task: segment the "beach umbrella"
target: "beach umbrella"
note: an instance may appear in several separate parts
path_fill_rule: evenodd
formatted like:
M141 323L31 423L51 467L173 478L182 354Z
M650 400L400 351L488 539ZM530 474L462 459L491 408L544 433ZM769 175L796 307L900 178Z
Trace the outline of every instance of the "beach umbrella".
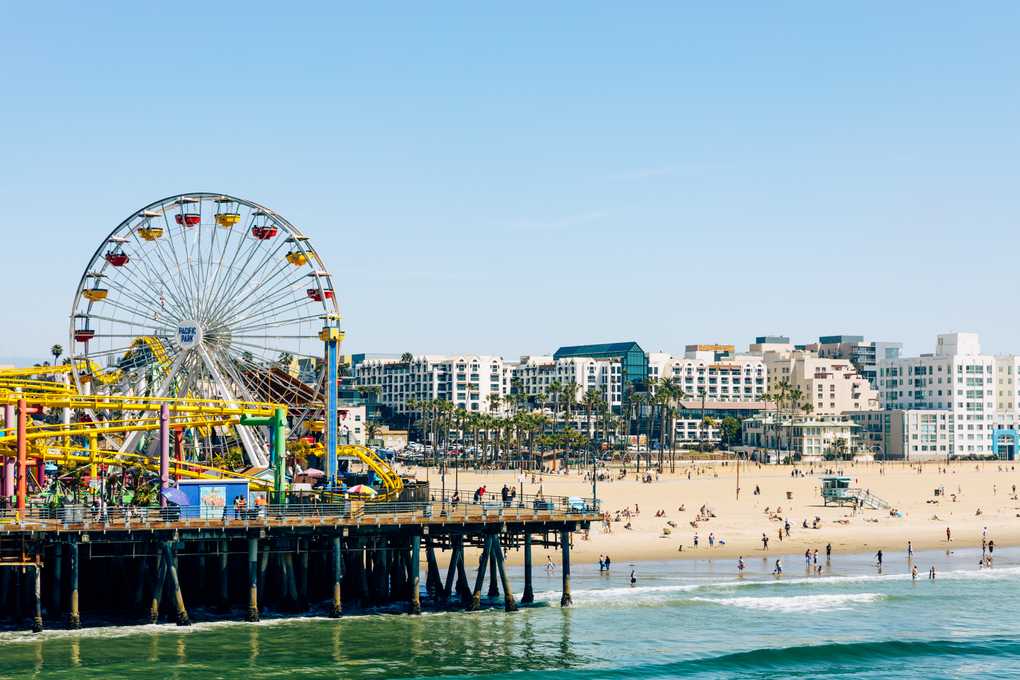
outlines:
M372 488L366 485L362 484L358 484L348 489L348 493L361 495L376 496L377 492Z
M321 470L314 468L306 468L297 474L312 478L321 478L325 476L325 473Z

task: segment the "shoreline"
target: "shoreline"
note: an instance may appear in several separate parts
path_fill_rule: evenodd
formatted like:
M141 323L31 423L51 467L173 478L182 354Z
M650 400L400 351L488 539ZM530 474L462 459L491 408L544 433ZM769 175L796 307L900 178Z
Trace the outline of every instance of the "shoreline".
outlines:
M652 483L637 481L632 467L622 480L617 467L606 471L615 479L597 483L600 502L612 519L610 532L594 522L587 537L575 533L571 554L572 563L598 562L599 555L608 553L615 561L686 560L756 558L818 549L821 555L829 542L835 554L906 552L908 540L915 550L980 549L983 538L994 542L997 549L1020 545L1020 498L1013 493L1020 481L1014 462L888 463L828 463L829 469L807 465L740 465L740 498L736 498L736 466L719 462L678 461L677 472L658 475ZM451 489L458 477L462 495L484 484L488 491L498 491L504 483L526 493L591 497L591 482L585 478L586 471L538 475L525 474L523 484L518 472L497 470L447 473L446 488ZM853 484L887 501L891 509L853 509L848 506L822 505L819 476L830 471L852 477ZM536 568L549 557L559 564L559 551L535 549L533 559ZM523 550L509 550L507 563L517 566L523 563ZM411 469L420 478L438 482L437 470ZM780 542L778 532L788 520L791 534ZM819 529L802 528L805 521L811 526L818 517ZM762 550L762 533L768 537L768 550ZM708 545L710 536L716 540L714 548ZM947 527L953 540L946 541Z

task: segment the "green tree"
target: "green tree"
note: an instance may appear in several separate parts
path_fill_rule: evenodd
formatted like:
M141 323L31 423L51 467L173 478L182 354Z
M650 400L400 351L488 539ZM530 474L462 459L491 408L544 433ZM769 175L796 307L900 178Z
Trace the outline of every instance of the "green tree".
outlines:
M50 348L50 352L54 358L53 364L56 365L59 358L63 353L63 346L59 344L55 344Z
M722 441L728 446L738 445L741 441L741 421L732 416L725 416L721 422L721 431Z

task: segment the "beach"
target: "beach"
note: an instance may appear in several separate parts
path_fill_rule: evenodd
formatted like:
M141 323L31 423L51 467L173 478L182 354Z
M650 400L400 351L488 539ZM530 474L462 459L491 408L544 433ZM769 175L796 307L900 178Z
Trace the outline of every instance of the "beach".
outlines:
M740 464L740 497L736 493L736 464L678 462L676 474L663 474L649 484L637 480L632 465L625 479L616 479L618 467L605 471L614 479L596 484L601 505L614 519L621 510L621 521L610 521L610 530L593 524L587 538L576 535L572 555L574 562L597 562L600 555L609 554L614 561L725 558L794 554L831 545L834 554L905 551L909 540L914 550L979 547L985 538L1001 548L1020 544L1020 503L1013 491L1020 477L1014 462L890 463L827 463L821 466ZM826 469L852 478L851 486L865 489L890 504L891 509L853 509L848 506L822 505L820 478ZM560 474L525 475L523 493L591 497L589 469ZM484 484L489 492L498 492L504 484L521 489L517 471L459 471L460 496L469 499L475 489ZM422 479L428 477L437 491L441 483L435 469L404 469ZM516 565L523 559L520 551L511 551L507 559ZM456 477L450 469L446 479L447 489L452 489ZM791 532L780 541L779 532L788 520ZM702 505L714 516L697 520ZM537 551L536 564L545 562L545 551ZM804 520L810 527L818 517L818 528L803 528ZM769 539L767 551L762 544L763 532ZM549 550L549 557L558 562L558 554ZM944 489L945 495L935 496L936 488ZM658 510L665 510L665 517L655 517ZM708 545L711 534L716 545ZM947 526L952 540L947 542Z

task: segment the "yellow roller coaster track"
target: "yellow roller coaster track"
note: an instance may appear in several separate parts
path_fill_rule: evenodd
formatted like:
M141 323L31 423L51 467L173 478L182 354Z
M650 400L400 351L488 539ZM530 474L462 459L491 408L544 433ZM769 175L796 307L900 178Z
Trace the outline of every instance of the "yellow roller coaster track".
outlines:
M4 381L16 381L42 375L65 375L73 372L71 363L52 366L38 366L32 367L0 369L0 384ZM107 385L117 382L122 377L122 371L116 368L105 370L96 362L90 359L77 361L74 367L84 374L87 370L88 378L93 378L102 384ZM149 349L157 363L164 372L170 367L170 361L165 348L161 341L154 336L141 336L134 339L131 345L132 348L144 345ZM130 356L130 348L125 356ZM55 385L60 383L51 383Z
M382 459L370 448L359 445L339 445L337 449L338 456L353 456L358 458L374 472L381 480L385 489L381 499L392 500L398 496L403 488L403 482L399 475Z

